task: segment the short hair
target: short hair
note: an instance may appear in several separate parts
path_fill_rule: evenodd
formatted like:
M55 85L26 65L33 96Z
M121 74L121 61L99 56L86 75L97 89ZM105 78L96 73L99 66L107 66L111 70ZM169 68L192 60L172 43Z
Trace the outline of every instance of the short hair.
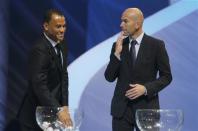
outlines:
M60 15L58 16L63 16L64 18L64 14L60 11L56 9L51 9L47 10L47 11L44 16L43 22L45 23L45 22L49 23L51 19L53 14Z

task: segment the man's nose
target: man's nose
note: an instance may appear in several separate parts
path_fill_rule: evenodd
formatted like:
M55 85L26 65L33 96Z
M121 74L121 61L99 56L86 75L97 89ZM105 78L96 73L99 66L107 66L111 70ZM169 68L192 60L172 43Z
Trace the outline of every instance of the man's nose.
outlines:
M65 27L61 27L60 30L61 33L64 33L66 28Z

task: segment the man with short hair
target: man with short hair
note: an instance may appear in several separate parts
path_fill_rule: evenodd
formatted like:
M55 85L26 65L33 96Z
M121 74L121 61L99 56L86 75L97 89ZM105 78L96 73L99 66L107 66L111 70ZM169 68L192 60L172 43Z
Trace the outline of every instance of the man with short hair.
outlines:
M66 58L67 54L66 49L66 44L64 41L64 35L67 27L65 17L60 11L53 9L47 11L44 18L43 27L43 31L42 38L38 41L36 43L33 47L30 54L28 66L28 90L22 105L20 109L19 115L19 119L22 126L21 127L23 131L41 131L37 124L35 114L36 108L37 106L56 107L63 107L57 114L59 120L66 126L72 126L72 122L69 114L68 107L68 76Z

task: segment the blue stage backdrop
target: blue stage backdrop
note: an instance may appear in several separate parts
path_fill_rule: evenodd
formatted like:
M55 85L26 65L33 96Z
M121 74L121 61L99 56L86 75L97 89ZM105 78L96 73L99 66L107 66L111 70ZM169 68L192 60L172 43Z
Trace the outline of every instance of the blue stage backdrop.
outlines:
M7 61L8 57L7 42L7 35L8 29L7 31L8 15L8 2L5 0L1 0L0 3L0 55L1 53L0 58L0 129L1 131L6 123L5 119L6 117L7 102L6 97L7 88L6 84L7 74Z
M103 74L109 59L110 50L113 43L116 39L120 30L120 18L124 9L131 7L138 7L143 11L145 18L144 28L146 33L164 40L169 54L173 75L173 80L172 84L163 90L160 94L161 108L182 109L184 112L184 122L183 131L195 131L198 127L198 115L195 114L198 109L197 81L198 81L197 71L198 63L196 59L198 55L197 48L198 27L196 25L198 22L198 0L151 0L147 1L131 0L76 0L72 1L62 0L42 0L38 1L18 0L10 0L8 4L5 0L1 0L0 5L0 49L1 53L0 60L1 65L0 68L0 130L16 130L17 126L16 115L26 91L27 87L27 59L29 51L33 44L42 34L42 21L44 13L47 9L54 8L58 8L65 14L68 25L68 29L66 35L66 39L68 43L69 52L68 63L70 96L69 103L71 108L81 108L84 112L84 119L80 131L111 131L111 127L110 104L114 89L115 83L109 83L105 81Z

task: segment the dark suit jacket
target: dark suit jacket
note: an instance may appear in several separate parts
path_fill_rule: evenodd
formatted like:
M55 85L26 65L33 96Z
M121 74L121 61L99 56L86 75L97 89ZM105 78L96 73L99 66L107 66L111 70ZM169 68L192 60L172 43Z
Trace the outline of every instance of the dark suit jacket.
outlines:
M117 83L115 89L114 94L111 105L111 114L115 117L122 117L126 109L128 102L132 105L135 114L136 109L158 109L159 105L158 92L160 91L171 82L172 78L169 62L169 59L165 47L164 42L148 35L144 34L139 50L135 63L133 68L129 52L129 38L123 39L123 48L121 54L121 61L114 55L115 49L115 42L113 46L110 57L110 61L106 69L105 73L105 77L107 81L113 82L117 77ZM147 96L144 95L134 100L130 100L125 96L125 92L129 89L129 84L141 84L145 86L147 90ZM157 77L158 71L159 73L159 77Z
M43 36L42 39L37 42L34 46L30 54L28 70L29 72L28 83L29 85L28 90L20 110L19 113L19 119L20 121L28 126L33 127L37 126L35 116L35 111L37 106L56 106L54 107L63 106L67 106L68 104L68 75L67 71L66 54L66 45L65 43L61 43L61 50L63 58L63 65L62 65L58 62L58 58L54 49L50 42Z

